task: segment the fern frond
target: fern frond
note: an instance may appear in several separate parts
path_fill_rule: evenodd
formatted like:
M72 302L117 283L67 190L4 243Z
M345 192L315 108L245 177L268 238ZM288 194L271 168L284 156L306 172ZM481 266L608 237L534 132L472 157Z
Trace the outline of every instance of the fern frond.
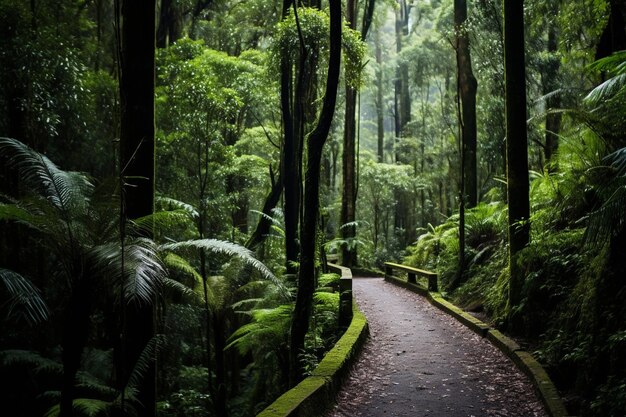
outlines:
M583 238L585 243L592 246L601 245L609 238L622 231L626 223L626 185L621 185L600 208L589 215L589 222Z
M60 211L68 215L73 211L79 212L86 207L89 197L93 190L93 185L85 175L80 173L61 170L45 156L35 151L24 144L14 139L4 137L0 137L0 154L7 158L9 166L18 170L21 179L36 192L43 196Z
M61 376L63 372L63 368L61 364L48 358L43 357L37 352L26 350L5 350L0 352L0 363L3 367L18 366L20 365L29 367L29 369L33 369L36 373L47 373L59 376Z
M163 262L165 266L171 269L176 270L193 277L195 284L200 285L202 282L202 277L197 271L187 260L180 256L170 252L163 258Z
M186 212L192 219L198 218L199 214L196 208L189 204L169 197L161 196L157 196L155 199L155 203L164 208L164 211L173 211L182 210Z
M157 334L147 343L134 366L129 376L127 385L124 389L130 388L135 389L141 386L147 372L151 365L155 360L157 355L161 350L165 343L165 336L161 334Z
M255 210L250 210L251 213L255 213L264 218L273 224L282 229L282 223L279 218L277 218L270 216L266 214L261 211Z
M621 177L626 176L626 146L610 154L603 159L607 162L617 171L616 174Z
M362 225L369 226L369 224L367 221L361 220L355 220L357 221L348 222L341 225L340 228L341 230L351 228L357 229L356 228L361 226Z
M124 254L127 273L125 285L125 293L128 301L134 301L142 303L152 303L160 289L166 274L156 252L156 248L152 241L145 239L139 239L134 243L127 246Z
M285 295L287 292L282 282L262 263L254 257L253 252L242 246L230 242L214 239L198 239L161 245L160 249L166 251L191 250L204 250L211 253L222 254L232 257L236 257L240 259L245 263L251 266L259 272L266 278L279 288L284 289Z
M84 398L78 398L73 400L72 407L76 415L90 417L98 417L106 414L112 403L105 401L96 399ZM60 412L60 404L56 404L46 412L45 417L57 417Z
M0 268L0 280L9 293L9 298L6 302L8 305L8 317L16 316L25 318L29 323L34 324L47 320L49 316L49 310L39 291L30 281L19 274L13 271L2 268Z
M168 211L161 211L142 217L135 219L131 222L128 223L129 233L142 234L151 233L155 230L167 230L177 226L185 226L189 225L192 219L187 211L181 209Z
M614 76L608 79L590 91L584 99L584 102L590 105L595 106L607 101L611 99L626 88L626 73Z
M271 349L276 348L282 344L286 343L293 305L282 305L271 309L260 309L251 311L252 322L242 326L233 333L229 339L229 343L224 349L237 348L240 353L246 354L256 349Z

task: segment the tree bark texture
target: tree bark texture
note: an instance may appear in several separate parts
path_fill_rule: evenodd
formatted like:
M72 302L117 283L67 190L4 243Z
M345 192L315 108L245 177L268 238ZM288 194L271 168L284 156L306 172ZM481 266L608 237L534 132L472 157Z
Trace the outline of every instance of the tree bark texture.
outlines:
M303 376L303 370L298 358L304 347L305 336L308 330L311 314L313 293L315 286L315 252L319 213L319 182L321 161L323 148L329 133L335 109L340 71L341 43L341 0L330 0L330 53L325 95L321 112L316 126L308 137L307 156L304 191L304 212L300 232L302 243L300 258L300 268L298 278L298 288L291 328L290 363L290 383L293 387Z
M469 37L465 27L467 16L467 0L454 0L454 11L456 38L457 43L456 48L457 67L458 73L461 104L462 140L464 164L464 181L465 187L462 191L465 197L465 207L470 208L475 207L478 202L477 164L476 160L477 140L476 113L476 103L477 81L473 74L471 61Z
M510 271L509 294L509 311L521 302L522 290L524 278L522 269L518 266L517 259L518 253L529 244L530 234L529 215L530 217L529 196L528 155L526 116L526 91L524 33L523 1L515 0L504 0L505 89L506 117L507 184L508 206L509 262Z
M128 219L134 219L152 214L154 206L155 150L154 91L155 79L155 0L123 0L122 5L122 21L120 65L121 133L121 171L125 184L124 190L125 214ZM153 306L134 303L124 306L126 312L125 316L124 371L122 383L125 384L135 364L154 334L154 325ZM144 376L144 382L139 389L138 398L141 404L138 416L156 416L156 394L155 371L156 365L153 361Z

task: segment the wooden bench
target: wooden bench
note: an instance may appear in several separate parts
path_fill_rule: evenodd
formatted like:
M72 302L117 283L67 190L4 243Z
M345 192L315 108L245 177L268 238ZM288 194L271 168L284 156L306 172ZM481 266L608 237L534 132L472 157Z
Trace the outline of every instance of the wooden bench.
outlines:
M408 283L417 284L416 278L419 276L428 279L428 291L434 292L438 291L437 277L436 273L396 263L386 262L385 265L385 278L393 276L393 270L403 271L407 273L407 279Z

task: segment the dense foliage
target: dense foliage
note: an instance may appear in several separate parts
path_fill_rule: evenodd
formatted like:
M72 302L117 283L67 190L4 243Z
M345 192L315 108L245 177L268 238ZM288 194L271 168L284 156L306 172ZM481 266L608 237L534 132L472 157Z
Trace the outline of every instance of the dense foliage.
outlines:
M72 398L74 415L117 415L142 409L137 400L149 362L156 357L159 416L253 416L289 386L290 339L298 281L298 262L286 256L300 241L286 241L293 213L288 212L286 174L297 180L299 193L310 162L304 155L324 102L330 50L328 2L259 0L158 0L155 62L156 182L154 214L131 221L124 219L124 167L120 165L120 24L121 0L0 1L0 221L0 369L4 409L13 416L60 416L62 398ZM524 273L520 305L509 305L509 262L503 18L501 0L469 0L467 22L455 28L453 0L369 0L375 4L372 22L365 21L367 2L357 2L355 31L342 24L342 77L335 114L321 159L320 217L315 245L316 283L309 329L298 360L304 373L311 371L337 338L338 276L324 273L325 259L335 259L346 247L357 254L359 268L380 270L386 261L399 261L437 271L445 295L517 336L535 352L566 397L571 414L618 417L626 412L626 283L626 53L625 8L618 0L525 1L527 123L530 189L530 244L520 252L516 267ZM464 183L461 166L463 144L455 47L461 34L468 38L477 86L476 104L478 205L460 212ZM356 218L341 225L343 130L348 90L358 91L356 126ZM125 304L134 299L153 308L156 333L126 379L123 374ZM287 137L293 133L300 138L300 157L285 154ZM294 217L301 220L305 209L299 206Z

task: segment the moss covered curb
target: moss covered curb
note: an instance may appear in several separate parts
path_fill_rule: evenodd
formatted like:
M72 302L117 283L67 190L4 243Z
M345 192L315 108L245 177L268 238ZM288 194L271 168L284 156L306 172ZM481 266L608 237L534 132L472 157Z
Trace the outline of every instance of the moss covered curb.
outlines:
M531 354L523 350L517 343L500 332L472 316L453 304L446 300L438 292L430 292L420 284L413 284L395 277L385 277L386 280L414 292L427 298L430 303L452 316L478 334L486 338L512 360L520 370L526 374L535 388L547 411L551 417L566 417L568 414L563 402L547 373Z
M343 379L356 359L368 335L368 325L366 317L359 311L357 305L353 302L353 316L350 326L336 344L324 357L312 374L295 387L286 392L259 414L256 417L313 417L318 416L333 403L336 395L340 388Z

